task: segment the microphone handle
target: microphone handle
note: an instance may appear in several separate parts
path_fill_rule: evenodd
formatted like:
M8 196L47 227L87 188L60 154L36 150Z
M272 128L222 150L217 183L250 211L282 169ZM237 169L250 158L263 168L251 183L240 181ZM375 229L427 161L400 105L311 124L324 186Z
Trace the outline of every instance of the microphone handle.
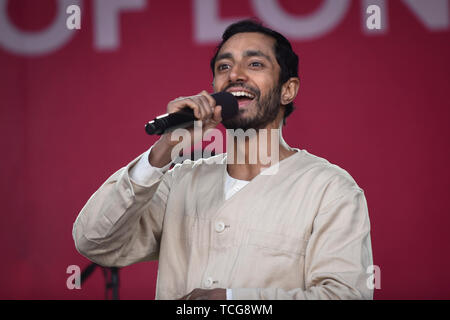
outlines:
M187 128L192 126L192 122L196 120L193 110L187 107L176 112L170 114L166 114L156 118L146 124L145 129L148 134L151 135L155 134L160 135L173 131L179 128ZM172 124L176 123L176 125Z
M145 127L146 132L150 135L154 134L161 135L179 128L187 128L191 126L196 119L194 112L190 107L186 107L176 112L162 115L147 123ZM211 95L215 100L217 105L222 105L222 119L229 119L239 113L239 108L237 99L229 92L218 92Z

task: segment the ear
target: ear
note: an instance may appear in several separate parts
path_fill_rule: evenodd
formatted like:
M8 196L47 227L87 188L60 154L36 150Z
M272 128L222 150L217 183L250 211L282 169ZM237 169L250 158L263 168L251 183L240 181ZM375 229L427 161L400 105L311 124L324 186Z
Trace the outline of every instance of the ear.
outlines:
M300 81L298 77L293 77L289 79L282 85L281 94L281 103L282 105L286 105L290 103L296 98L299 88Z

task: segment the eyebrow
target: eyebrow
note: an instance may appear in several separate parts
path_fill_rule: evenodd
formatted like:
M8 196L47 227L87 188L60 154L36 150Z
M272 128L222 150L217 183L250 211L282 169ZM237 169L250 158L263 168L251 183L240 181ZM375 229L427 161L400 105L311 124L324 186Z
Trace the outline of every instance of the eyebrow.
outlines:
M219 54L216 58L216 61L224 59L232 59L233 57L234 56L230 53L221 53L223 54Z
M263 57L269 61L272 61L270 57L271 56L266 55L266 54L259 50L249 50L244 52L244 57L255 57L253 56L259 57Z
M269 61L270 62L272 62L271 58L260 50L248 50L244 52L243 56L246 57L263 57ZM231 53L227 52L225 53L219 54L216 59L216 61L218 61L224 59L233 59L233 55Z

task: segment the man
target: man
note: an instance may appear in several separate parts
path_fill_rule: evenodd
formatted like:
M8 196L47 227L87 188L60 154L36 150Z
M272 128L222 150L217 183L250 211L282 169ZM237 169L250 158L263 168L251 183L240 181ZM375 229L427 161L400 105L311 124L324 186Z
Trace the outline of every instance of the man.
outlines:
M229 26L211 62L214 91L231 91L239 100L239 115L222 123L228 129L253 129L255 134L246 136L243 143L234 144L226 153L195 161L187 160L169 170L177 140L169 133L164 135L145 153L111 176L89 200L75 221L73 235L78 251L96 263L107 266L126 266L137 262L158 259L159 265L156 299L371 299L373 294L368 283L367 269L372 263L369 219L364 194L347 172L303 150L289 147L282 138L281 129L293 108L292 103L299 90L298 59L289 42L282 35L255 22L246 20ZM178 98L168 104L167 111L171 113L188 106L202 123L202 130L212 129L221 122L221 109L207 91L194 96ZM258 155L255 161L250 161L255 150L250 147L255 140L266 142L258 145L259 152L263 145L276 160L270 167ZM236 161L238 155L243 155L245 162ZM275 164L278 170L267 173ZM277 139L268 139L274 132Z

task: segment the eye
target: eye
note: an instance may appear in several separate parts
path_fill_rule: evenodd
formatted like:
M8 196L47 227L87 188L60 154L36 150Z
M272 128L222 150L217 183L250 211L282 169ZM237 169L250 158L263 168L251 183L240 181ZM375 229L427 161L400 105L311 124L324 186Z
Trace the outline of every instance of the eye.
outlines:
M228 70L230 67L230 65L226 64L220 64L217 66L217 70L220 71Z
M250 66L256 68L260 68L264 66L261 62L255 61L253 62L252 63L251 61Z

